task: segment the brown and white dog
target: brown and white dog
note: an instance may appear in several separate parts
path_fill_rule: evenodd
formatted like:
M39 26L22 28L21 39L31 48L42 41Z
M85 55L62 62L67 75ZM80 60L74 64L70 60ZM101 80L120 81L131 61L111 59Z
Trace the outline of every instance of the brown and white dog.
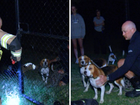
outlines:
M85 80L86 77L84 73L85 69L85 65L86 66L90 64L95 64L100 68L101 68L107 65L107 63L105 59L100 58L93 60L91 60L88 56L84 55L85 56L81 56L78 58L79 62L80 72L82 76L82 80L84 87L86 87L84 91L84 92L88 91L88 90L90 83L87 79L87 83Z
M40 68L41 66L40 73L41 71L42 80L45 81L46 85L48 80L50 69L53 70L53 65L50 66L50 62L51 63L49 59L45 58L46 59L42 59L40 63Z
M109 53L108 60L108 66L111 61L111 64L114 64L116 60L117 59L115 54L113 53L110 45L109 44L110 55Z
M26 63L22 66L22 70L24 74L25 72L30 70L34 70L38 68L39 67L34 64L30 62Z
M111 61L111 64L114 64L116 60L117 59L115 54L114 53L110 53L108 57L108 65Z
M104 101L105 86L106 85L103 85L100 87L97 86L95 82L97 80L100 78L99 75L108 75L113 72L117 70L118 67L115 65L109 65L100 69L93 64L90 64L86 66L85 69L84 74L89 77L90 84L93 86L95 93L94 99L97 99L98 97L98 95L97 88L101 88L101 90L100 103L103 103ZM122 95L122 87L123 87L125 86L123 78L120 78L114 81L114 83L119 87L119 91L118 95ZM108 82L110 86L110 87L109 91L105 92L108 94L110 94L112 90L114 87L113 83L110 83Z

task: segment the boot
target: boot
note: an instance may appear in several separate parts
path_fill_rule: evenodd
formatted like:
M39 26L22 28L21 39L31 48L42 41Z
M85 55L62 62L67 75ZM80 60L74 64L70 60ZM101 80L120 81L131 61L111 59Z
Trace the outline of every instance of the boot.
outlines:
M126 92L125 96L130 97L136 97L140 96L140 79L137 77L135 76L131 78L130 81L132 85L134 88L132 91Z

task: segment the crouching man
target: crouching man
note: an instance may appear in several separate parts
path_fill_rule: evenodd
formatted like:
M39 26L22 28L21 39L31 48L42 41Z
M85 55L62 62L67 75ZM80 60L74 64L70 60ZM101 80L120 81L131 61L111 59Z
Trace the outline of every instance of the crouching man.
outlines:
M128 97L136 97L140 96L140 33L138 30L137 32L136 25L131 21L125 21L127 22L123 23L122 28L122 33L125 39L126 40L130 40L130 42L128 48L128 53L125 59L122 59L118 61L118 66L119 68L113 73L107 76L105 76L101 75L99 80L96 81L96 84L99 86L103 85L105 82L109 81L113 81L118 78L125 75L130 81L133 87L134 87L133 91L126 92L125 96L126 95Z

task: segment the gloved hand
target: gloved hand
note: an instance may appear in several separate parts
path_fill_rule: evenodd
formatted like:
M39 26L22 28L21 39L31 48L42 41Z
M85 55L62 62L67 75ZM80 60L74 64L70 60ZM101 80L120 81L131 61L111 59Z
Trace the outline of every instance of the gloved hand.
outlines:
M13 65L16 63L12 58L11 60Z
M10 58L13 65L17 62L12 58L12 55Z

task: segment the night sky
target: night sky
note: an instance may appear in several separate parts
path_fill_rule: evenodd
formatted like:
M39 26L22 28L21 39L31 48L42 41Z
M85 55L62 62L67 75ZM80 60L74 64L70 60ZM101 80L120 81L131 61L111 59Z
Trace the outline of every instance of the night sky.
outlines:
M84 39L84 43L85 49L86 49L91 51L92 44L93 44L95 40L92 40L91 37L93 34L94 26L93 21L93 17L96 16L96 9L99 9L101 12L101 17L102 15L105 19L105 32L107 43L107 45L111 45L113 50L116 52L122 51L123 50L127 50L128 45L129 41L125 41L122 35L121 29L121 25L127 20L129 20L133 21L136 25L138 30L140 30L140 10L139 8L140 2L139 0L73 0L72 3L75 1L77 1L76 2L78 6L78 13L81 14L85 21L86 27L86 35ZM90 48L89 46L90 44Z

